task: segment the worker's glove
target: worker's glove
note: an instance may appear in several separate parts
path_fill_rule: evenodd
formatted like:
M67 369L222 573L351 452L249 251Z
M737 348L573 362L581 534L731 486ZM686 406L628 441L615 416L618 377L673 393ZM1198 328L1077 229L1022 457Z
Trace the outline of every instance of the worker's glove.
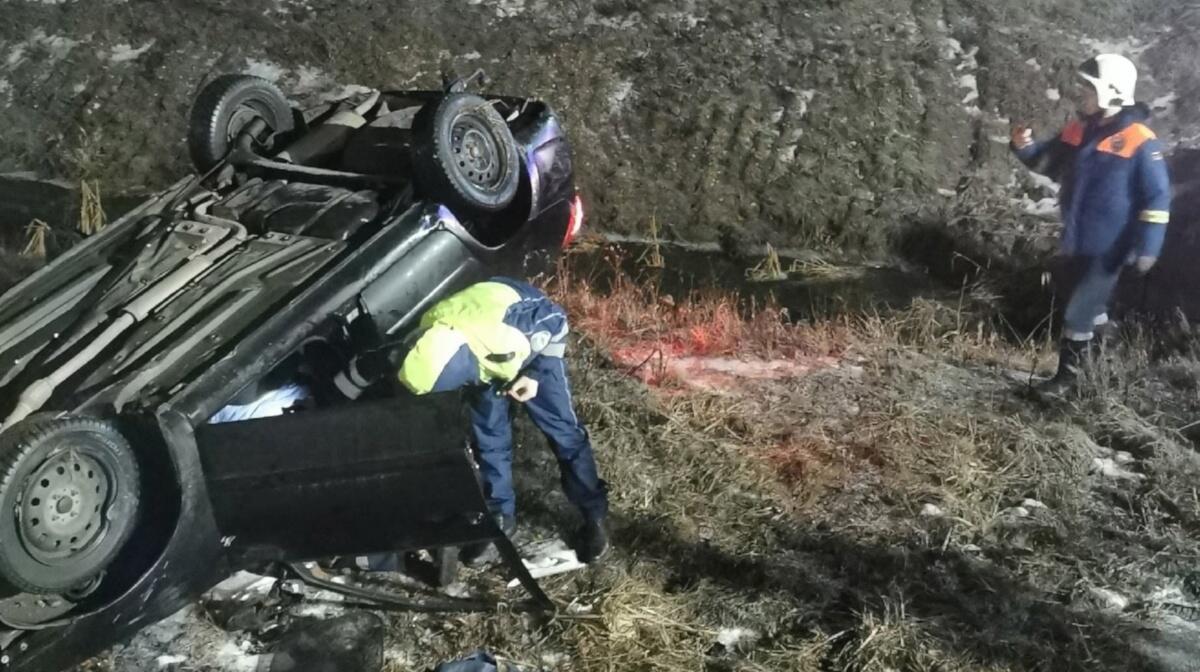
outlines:
M525 376L521 376L512 383L508 388L508 395L516 401L524 403L536 397L538 390L538 382Z
M1157 261L1157 257L1147 256L1138 256L1134 262L1134 266L1139 273L1144 274L1148 273L1155 265Z
M1032 129L1024 125L1017 125L1012 128L1011 135L1011 142L1013 147L1018 150L1022 150L1034 144Z

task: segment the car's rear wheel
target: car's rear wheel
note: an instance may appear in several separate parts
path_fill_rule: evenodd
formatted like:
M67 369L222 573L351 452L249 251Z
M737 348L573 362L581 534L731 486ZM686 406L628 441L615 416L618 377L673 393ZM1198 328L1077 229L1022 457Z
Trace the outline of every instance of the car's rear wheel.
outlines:
M32 418L0 434L0 581L22 592L57 594L81 589L98 577L117 555L135 528L140 496L139 468L130 445L111 424L90 417Z
M425 196L442 203L460 215L495 212L509 206L517 192L521 173L516 143L506 122L492 104L474 94L452 93L428 104L414 119L414 178Z
M236 74L217 77L202 89L192 106L188 137L189 152L196 168L205 173L223 160L241 133L257 120L262 120L266 128L254 139L266 155L277 149L275 140L293 129L294 120L291 108L286 98L274 84L259 77Z

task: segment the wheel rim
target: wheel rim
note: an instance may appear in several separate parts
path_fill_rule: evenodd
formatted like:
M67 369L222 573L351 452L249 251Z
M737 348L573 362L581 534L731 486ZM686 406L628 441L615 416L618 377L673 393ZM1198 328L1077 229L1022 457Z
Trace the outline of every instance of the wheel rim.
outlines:
M503 181L503 173L500 157L500 140L489 126L481 120L471 116L459 116L451 127L451 146L460 169L467 181L477 188L489 191L495 191Z
M269 118L263 115L259 110L248 104L242 104L235 108L226 127L226 139L231 145L248 125L257 119L261 119L268 125L262 135L255 140L261 141L272 132L272 125Z
M35 559L46 564L60 564L88 551L103 538L106 527L104 523L112 488L108 471L95 457L71 450L52 455L37 467L26 482L20 500L18 531L27 550Z

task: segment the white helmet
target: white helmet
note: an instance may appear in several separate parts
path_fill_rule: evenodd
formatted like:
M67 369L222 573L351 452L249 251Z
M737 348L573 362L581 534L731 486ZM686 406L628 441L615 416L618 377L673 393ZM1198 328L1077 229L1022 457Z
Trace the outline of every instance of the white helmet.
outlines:
M1118 54L1101 54L1084 62L1079 69L1080 76L1094 87L1098 96L1099 106L1106 110L1113 111L1135 103L1134 95L1137 78L1137 68L1128 58Z

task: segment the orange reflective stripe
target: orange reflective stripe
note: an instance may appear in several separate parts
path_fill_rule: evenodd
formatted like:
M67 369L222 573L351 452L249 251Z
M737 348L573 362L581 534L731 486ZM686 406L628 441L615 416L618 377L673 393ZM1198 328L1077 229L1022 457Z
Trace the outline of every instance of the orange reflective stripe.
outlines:
M1134 123L1125 129L1103 140L1097 147L1098 151L1109 153L1125 158L1132 158L1145 142L1157 138L1152 130L1140 123Z
M1060 134L1060 140L1065 143L1072 146L1078 146L1082 144L1084 133L1084 125L1077 120L1072 120L1063 128Z

